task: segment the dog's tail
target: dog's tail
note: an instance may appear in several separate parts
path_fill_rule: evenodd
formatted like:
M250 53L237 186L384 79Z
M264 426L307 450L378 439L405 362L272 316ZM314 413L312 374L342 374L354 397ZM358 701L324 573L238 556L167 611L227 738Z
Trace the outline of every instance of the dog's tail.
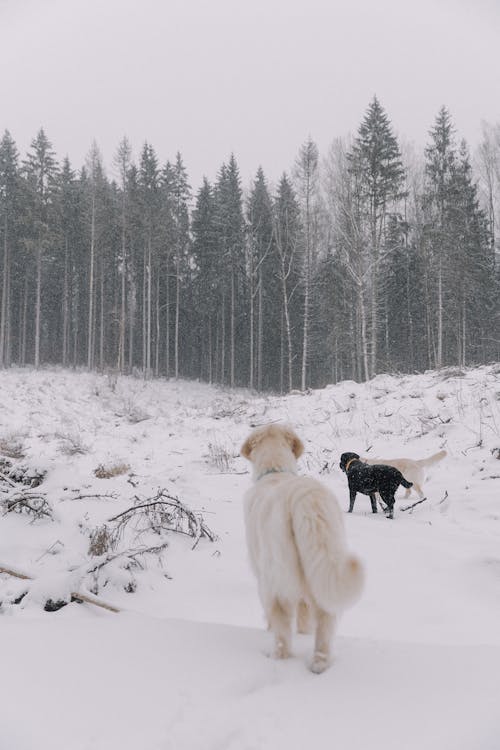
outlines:
M360 595L364 581L364 568L359 559L345 552L343 537L337 550L334 540L339 536L333 516L328 509L322 509L318 504L311 513L311 499L296 502L292 511L292 527L300 560L307 583L317 604L326 611L331 612L353 604Z
M412 487L413 486L413 482L411 482L405 479L405 478L402 474L401 477L400 484L404 487L408 489Z
M440 461L447 456L447 450L442 450L427 458L418 460L417 463L421 466L425 467L430 466Z

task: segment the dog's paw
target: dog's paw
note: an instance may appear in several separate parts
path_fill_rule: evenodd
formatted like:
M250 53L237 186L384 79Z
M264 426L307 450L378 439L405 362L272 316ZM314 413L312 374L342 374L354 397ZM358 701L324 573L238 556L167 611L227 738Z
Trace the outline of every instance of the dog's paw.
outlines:
M326 655L322 653L315 653L309 667L310 671L316 674L320 674L326 670L330 665L330 658Z
M271 655L273 659L282 660L290 658L291 653L288 647L284 644L278 644L274 649Z

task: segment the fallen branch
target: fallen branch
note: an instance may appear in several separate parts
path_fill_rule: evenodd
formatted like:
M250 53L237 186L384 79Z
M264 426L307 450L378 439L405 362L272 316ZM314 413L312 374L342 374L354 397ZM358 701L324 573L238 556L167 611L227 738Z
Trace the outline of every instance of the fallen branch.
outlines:
M408 506L406 506L399 509L404 512L405 511L412 509L418 505L422 503L427 500L427 497L424 497L418 501Z
M196 547L201 537L207 538L211 541L215 541L216 535L205 523L201 514L196 513L179 501L177 497L169 495L165 489L160 489L156 496L148 499L144 502L138 501L135 505L108 519L109 523L118 522L114 532L116 537L120 536L127 524L133 520L135 521L136 538L143 533L150 531L157 533L172 531L190 536L195 540L192 549Z
M135 565L141 567L138 558L147 554L159 554L168 547L168 541L159 545L134 549L129 549L106 557L87 569L87 573L90 574L97 572L111 562L120 558L125 558L131 561Z
M113 605L105 602L90 594L83 594L79 592L71 592L71 600L88 603L115 613L119 613L121 610ZM20 571L4 565L0 563L0 573L4 573L23 580L34 580L33 576L28 575Z
M8 477L8 476L1 472L0 473L0 479L8 484L12 487L15 488L16 486L15 482Z
M94 499L99 499L104 498L117 499L117 492L110 492L112 493L92 494L80 494L72 496L67 498L62 498L65 499L75 500Z
M47 500L45 494L24 492L15 492L0 503L4 509L4 515L13 512L21 513L25 512L32 515L36 519L40 519L46 517L52 519L53 515L52 507Z

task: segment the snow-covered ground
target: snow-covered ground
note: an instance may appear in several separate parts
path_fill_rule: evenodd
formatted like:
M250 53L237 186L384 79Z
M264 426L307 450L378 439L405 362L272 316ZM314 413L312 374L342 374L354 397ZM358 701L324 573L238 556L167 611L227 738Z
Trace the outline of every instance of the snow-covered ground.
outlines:
M302 750L307 747L349 750L497 750L500 746L500 366L446 372L407 377L379 376L366 385L346 382L304 395L259 396L243 390L231 392L197 383L137 380L55 370L11 370L0 374L0 451L13 455L0 471L14 477L47 474L35 491L48 501L53 519L2 511L0 518L0 563L37 578L32 582L0 575L0 667L0 750ZM344 508L348 505L347 481L337 466L340 453L349 450L370 455L424 457L445 447L449 457L431 469L424 489L429 500L404 513L401 508L419 498L398 499L394 521L371 514L369 499L358 494L354 513L345 517L351 547L365 560L368 580L361 601L341 619L333 667L319 677L308 672L311 637L295 636L295 658L281 663L266 657L270 642L246 558L241 499L250 479L247 464L237 453L251 426L275 420L290 421L307 445L300 469L330 484ZM157 544L169 542L162 554L137 558L143 567L130 567L130 560L121 555L100 570L97 579L89 570L107 557L139 544L153 545L151 532L138 539L131 523L107 553L88 555L96 530L115 528L110 518L157 493L162 488L201 516L218 539L194 539L178 533L154 535ZM45 602L88 590L124 610L117 615L87 604L72 603L52 613L43 610ZM8 477L1 485L3 504L23 487ZM124 472L108 479L95 476L97 467Z

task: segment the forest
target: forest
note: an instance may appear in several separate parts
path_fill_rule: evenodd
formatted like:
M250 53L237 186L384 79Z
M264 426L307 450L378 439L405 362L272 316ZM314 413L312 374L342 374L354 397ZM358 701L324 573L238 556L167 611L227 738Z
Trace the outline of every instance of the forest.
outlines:
M93 142L84 165L77 170L66 157L60 162L46 132L41 128L23 158L7 129L0 142L0 367L54 365L138 374L144 377L179 377L282 393L346 380L365 381L380 373L413 373L446 366L461 367L500 360L500 260L496 229L500 211L500 125L483 124L482 139L472 154L456 132L450 112L443 106L430 126L422 152L397 138L389 116L375 96L353 136L335 139L323 156L311 137L300 146L295 163L272 185L261 166L250 185L242 185L236 155L230 154L212 183L208 179L194 192L181 154L161 165L152 144L146 142L136 163L127 137L118 144L109 177L97 144Z

